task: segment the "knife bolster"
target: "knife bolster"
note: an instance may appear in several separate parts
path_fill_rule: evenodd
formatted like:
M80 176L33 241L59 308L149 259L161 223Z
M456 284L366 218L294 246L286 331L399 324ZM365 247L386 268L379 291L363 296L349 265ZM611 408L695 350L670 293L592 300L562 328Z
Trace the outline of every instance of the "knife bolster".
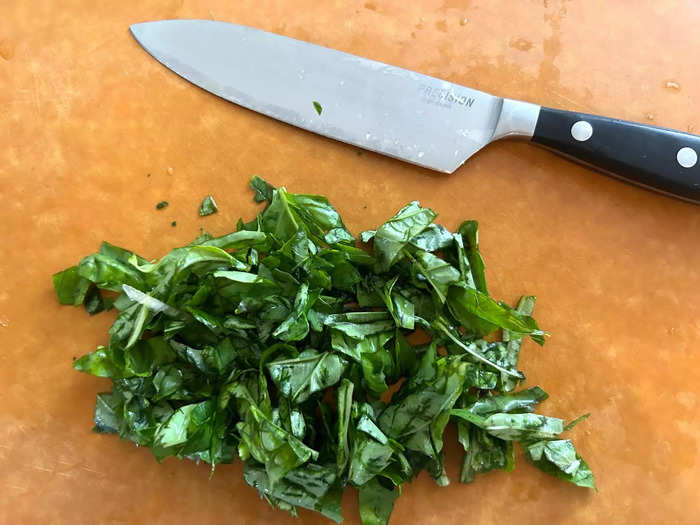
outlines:
M498 140L504 138L516 138L529 139L533 136L538 119L541 107L535 104L511 99L503 99L500 113L492 139L492 141Z

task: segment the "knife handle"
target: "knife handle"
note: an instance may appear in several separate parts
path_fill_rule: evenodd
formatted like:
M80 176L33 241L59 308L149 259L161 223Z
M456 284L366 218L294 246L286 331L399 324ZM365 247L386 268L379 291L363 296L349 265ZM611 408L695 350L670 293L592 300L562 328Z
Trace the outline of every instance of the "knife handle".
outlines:
M540 111L531 140L558 153L632 183L686 200L700 203L700 137L688 133L605 117L542 107Z

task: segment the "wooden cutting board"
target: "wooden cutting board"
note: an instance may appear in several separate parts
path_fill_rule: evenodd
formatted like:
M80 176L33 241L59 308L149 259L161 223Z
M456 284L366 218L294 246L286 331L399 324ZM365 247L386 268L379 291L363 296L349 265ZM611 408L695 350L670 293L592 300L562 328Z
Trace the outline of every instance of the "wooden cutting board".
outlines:
M480 476L475 484L439 488L425 475L404 488L391 523L489 524L514 520L522 524L699 523L700 368L700 208L641 190L581 168L525 143L500 143L487 147L452 176L439 175L295 129L220 100L172 74L146 54L128 34L129 23L166 18L209 18L249 25L376 59L502 95L554 106L700 132L699 3L692 1L608 2L604 0L524 2L411 1L209 0L15 2L3 1L0 20L0 523L133 524L302 523L270 508L242 481L240 465L221 466L210 482L207 467L170 459L159 466L148 451L114 437L90 433L94 394L108 388L108 382L72 371L71 360L105 342L112 312L88 318L82 310L57 305L50 275L95 250L103 239L155 258L195 237L202 227L217 235L231 230L239 216L250 217L256 209L245 184L254 173L293 191L327 194L356 233L380 223L413 198L439 211L441 222L452 228L465 218L478 218L492 293L510 302L524 292L538 295L537 320L553 335L542 350L527 342L522 363L530 385L539 384L551 394L545 412L567 418L591 411L591 418L573 431L577 446L596 474L599 493L568 486L535 470L519 458L516 470ZM460 455L453 435L447 444L448 473L456 480ZM210 192L221 208L215 216L198 218L198 204ZM354 492L348 491L343 502L347 523L358 522ZM320 516L301 510L303 524L325 522ZM166 210L154 209L160 200L170 201Z

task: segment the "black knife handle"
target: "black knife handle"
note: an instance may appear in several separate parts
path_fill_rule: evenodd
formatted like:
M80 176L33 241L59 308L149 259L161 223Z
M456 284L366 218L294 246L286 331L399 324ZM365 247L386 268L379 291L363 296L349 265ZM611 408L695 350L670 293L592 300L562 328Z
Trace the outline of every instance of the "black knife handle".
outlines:
M531 140L566 156L638 185L700 204L700 137L688 133L610 118L542 107Z

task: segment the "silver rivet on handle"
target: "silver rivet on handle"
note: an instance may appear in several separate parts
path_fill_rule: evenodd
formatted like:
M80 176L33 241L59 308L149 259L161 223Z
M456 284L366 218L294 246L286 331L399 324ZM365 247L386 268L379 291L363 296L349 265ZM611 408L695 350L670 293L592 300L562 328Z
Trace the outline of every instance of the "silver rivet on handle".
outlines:
M698 156L697 152L693 149L689 147L682 147L677 153L677 160L680 166L687 168L692 168L696 164L698 160Z
M571 134L574 139L580 142L584 142L591 138L593 134L593 130L592 126L588 121L581 120L574 123L571 128Z

